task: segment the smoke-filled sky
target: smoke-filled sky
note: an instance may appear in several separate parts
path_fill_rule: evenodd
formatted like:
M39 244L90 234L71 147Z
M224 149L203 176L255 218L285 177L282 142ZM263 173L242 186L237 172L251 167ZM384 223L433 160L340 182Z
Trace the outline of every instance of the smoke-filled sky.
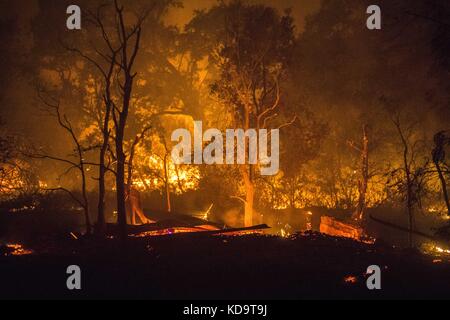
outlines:
M68 137L58 126L52 118L42 114L37 105L37 100L35 90L29 80L24 78L22 71L25 65L31 61L33 47L38 40L34 37L32 28L34 21L40 17L47 17L49 30L55 30L60 22L65 20L66 12L61 12L61 17L56 16L56 10L49 15L43 15L42 8L50 8L49 4L56 0L1 0L0 5L0 37L2 44L0 51L0 67L2 71L0 78L0 121L5 124L11 134L20 136L34 145L46 146L58 154L65 154L69 142ZM298 33L303 31L306 16L315 12L320 8L320 0L250 0L259 3L270 5L282 11L286 9L292 9L292 14L295 18ZM183 7L170 9L166 18L167 25L175 25L181 29L189 22L196 10L207 9L215 4L218 0L183 0ZM64 1L69 5L78 3L76 1ZM56 7L64 7L58 2ZM61 28L65 28L64 24Z
M19 131L24 131L28 132L33 131L35 120L35 111L31 106L27 96L14 94L19 91L24 92L29 91L21 86L25 85L21 79L18 84L14 79L9 78L15 72L11 69L9 59L14 56L13 52L27 52L33 45L33 38L31 30L32 21L40 12L39 0L4 0L0 2L0 26L8 26L0 31L0 36L3 44L8 43L7 48L3 46L2 53L0 50L0 57L3 73L3 79L2 83L9 88L2 88L2 95L6 93L6 96L2 96L2 106L0 109L0 116L8 120L8 124ZM281 11L290 8L296 21L297 31L301 32L303 30L306 16L313 13L319 9L321 0L255 0L255 2L269 5L275 7ZM166 20L168 24L174 24L181 28L186 24L193 15L195 10L199 10L206 9L217 3L217 0L183 0L183 8L173 8L168 14ZM32 134L40 135L40 132L32 132ZM50 28L53 21L48 21ZM76 4L76 0L69 3ZM16 109L22 109L18 113ZM24 113L29 116L23 117ZM12 24L8 22L13 21L15 22ZM65 11L60 14L65 15ZM13 26L11 30L8 27ZM8 69L9 72L4 71Z
M305 17L319 9L321 0L258 0L253 2L266 4L281 10L292 8L293 12L292 13L296 21L297 27L299 31L303 30L305 19ZM217 3L217 0L186 0L184 3L184 8L172 10L167 20L171 23L174 23L181 26L187 23L195 10L205 9Z

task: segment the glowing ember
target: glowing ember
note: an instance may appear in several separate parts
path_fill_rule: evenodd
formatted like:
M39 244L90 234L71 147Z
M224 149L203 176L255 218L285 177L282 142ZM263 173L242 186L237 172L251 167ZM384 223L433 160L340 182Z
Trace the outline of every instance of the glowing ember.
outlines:
M260 230L246 230L248 231L243 231L229 232L225 234L218 234L217 236L236 237L248 236L259 235L264 235L264 232Z
M372 245L376 243L376 239L371 237L366 236L364 237L361 239L360 238L360 242L367 244L368 244Z
M175 227L156 230L147 231L132 235L130 236L137 238L164 236L179 234L196 233L206 233L213 236L224 236L231 237L236 236L259 235L264 235L264 229L267 229L267 226L263 225L252 228L234 229L222 229L212 225L197 225L199 226L187 227Z
M289 233L283 229L282 228L280 232L281 236L281 237L285 238L289 236Z
M348 284L356 284L358 281L357 277L352 275L348 276L347 275L344 279L344 282Z
M16 208L10 209L11 214L12 213L17 213L31 211L35 210L37 208L34 206L25 206L20 208Z
M213 230L211 226L205 227L207 226L197 226L199 227L186 228L188 227L169 228L161 230L144 232L135 235L132 237L142 238L146 237L163 236L176 234L200 232L215 231L219 229L215 228Z
M22 245L18 244L6 244L5 247L7 252L3 254L5 255L3 256L21 256L33 254L33 251L28 249L25 249Z

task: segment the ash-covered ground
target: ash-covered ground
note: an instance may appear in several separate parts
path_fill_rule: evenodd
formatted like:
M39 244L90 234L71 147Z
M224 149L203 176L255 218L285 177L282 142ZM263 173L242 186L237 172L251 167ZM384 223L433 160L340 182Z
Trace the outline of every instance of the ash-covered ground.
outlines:
M34 254L15 256L4 252L0 258L0 297L8 299L16 298L59 299L129 298L150 299L212 299L229 300L252 299L319 299L450 298L450 265L446 260L409 250L399 250L379 243L366 244L346 239L334 238L312 233L284 238L260 235L226 237L182 234L162 237L131 238L125 244L118 240L65 240L43 243L33 248ZM382 290L368 291L366 284L366 269L372 265L379 265L382 270ZM69 275L65 272L70 265L80 265L82 273L82 290L70 292L65 285Z

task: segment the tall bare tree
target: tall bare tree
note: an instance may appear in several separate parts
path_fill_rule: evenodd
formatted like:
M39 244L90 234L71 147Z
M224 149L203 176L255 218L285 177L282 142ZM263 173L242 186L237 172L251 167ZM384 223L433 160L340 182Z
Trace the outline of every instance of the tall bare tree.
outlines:
M103 83L101 87L101 96L102 106L100 114L99 127L102 137L100 145L99 161L98 165L99 169L98 229L101 234L105 231L105 176L110 167L106 163L106 157L108 149L115 162L115 168L114 172L116 181L118 221L122 238L126 237L127 233L126 228L127 221L126 216L126 171L127 157L125 149L125 132L129 117L134 84L137 73L134 68L141 44L142 27L152 8L134 16L134 23L125 22L125 8L118 0L114 0L111 5L109 4L99 6L95 12L88 11L88 22L92 24L100 35L102 48L94 47L89 50L89 54L79 49L68 48L95 66L101 77ZM109 125L112 120L113 126Z
M105 207L106 184L105 182L107 170L110 170L110 164L107 164L106 156L110 146L110 141L112 128L110 124L113 105L113 87L118 55L121 49L120 46L114 49L113 40L109 38L102 15L102 7L99 7L96 13L89 12L88 21L100 30L101 36L107 49L110 54L102 54L102 60L99 61L78 49L70 48L68 49L78 54L85 60L96 68L101 79L101 83L97 89L94 105L94 115L98 128L101 133L101 139L99 145L98 180L99 194L98 192L97 219L96 230L99 235L104 235L106 230Z
M413 235L415 227L415 215L414 210L416 205L420 203L421 195L424 190L423 184L426 173L425 169L428 165L428 163L422 166L418 163L418 159L420 151L420 147L423 141L414 136L417 122L412 121L407 124L406 120L401 117L401 112L396 112L392 117L392 121L400 139L402 150L402 168L394 171L394 173L401 173L400 180L397 185L406 201L406 207L408 216L409 230L409 243L412 248L413 244Z
M360 146L353 142L349 142L350 146L356 150L357 150L360 155L361 161L360 165L361 167L361 178L358 182L358 193L359 193L357 209L353 215L353 219L356 221L360 221L363 219L365 211L367 206L366 202L366 197L368 189L369 177L369 143L368 126L363 124L362 135L362 140Z
M114 1L116 13L118 38L120 43L121 51L119 55L118 64L119 70L117 75L120 89L120 105L113 103L113 108L112 115L115 127L115 134L114 138L116 155L117 159L116 172L117 203L118 221L122 238L127 236L126 200L125 179L126 154L124 148L125 131L129 114L134 81L137 74L133 69L140 46L142 27L145 16L139 17L135 25L131 28L126 28L124 17L124 7L119 5L118 0Z
M77 160L70 160L67 158L50 155L40 152L32 153L28 154L29 157L39 159L46 159L59 162L68 165L68 168L65 173L66 174L75 169L78 171L81 177L81 199L68 189L61 187L50 189L45 189L48 191L62 191L68 193L74 201L80 205L83 209L85 218L86 234L88 235L92 234L92 226L91 222L89 202L87 194L87 182L86 169L88 164L85 159L85 154L92 148L89 146L83 146L74 127L66 114L62 110L60 100L51 96L40 88L38 94L40 100L44 106L43 110L47 112L51 116L55 117L57 122L62 129L69 135L74 147L73 154L69 155Z

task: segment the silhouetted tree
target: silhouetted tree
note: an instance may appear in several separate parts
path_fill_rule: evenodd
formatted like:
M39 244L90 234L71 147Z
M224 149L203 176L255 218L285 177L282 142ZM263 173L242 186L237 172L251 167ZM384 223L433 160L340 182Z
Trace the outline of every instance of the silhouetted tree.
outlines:
M435 147L432 152L432 156L433 162L436 168L439 178L441 184L442 192L447 209L447 213L450 217L450 202L447 187L446 177L445 177L442 166L445 161L446 156L445 149L446 146L450 145L450 138L449 133L445 131L441 131L434 136Z
M368 189L369 177L369 140L368 129L367 125L363 125L361 146L356 144L357 143L351 142L349 143L351 147L358 151L360 155L361 161L360 166L361 178L358 182L358 191L359 195L357 208L353 216L353 220L359 221L363 220L365 210L367 205L366 200L367 193Z
M55 118L59 126L69 135L74 147L73 153L69 155L77 160L70 160L66 158L47 154L40 151L28 154L29 157L39 159L46 159L59 162L69 166L68 167L64 174L66 174L73 170L78 170L81 177L81 200L71 191L63 187L53 188L46 188L47 191L63 191L69 194L75 202L79 204L83 210L85 218L86 234L89 235L92 233L92 226L90 216L90 210L87 192L87 184L86 167L88 164L85 159L86 152L90 150L91 146L83 146L75 129L67 115L63 113L61 106L61 101L57 98L53 97L42 89L38 89L38 95L42 104L44 105L43 109L51 116Z

